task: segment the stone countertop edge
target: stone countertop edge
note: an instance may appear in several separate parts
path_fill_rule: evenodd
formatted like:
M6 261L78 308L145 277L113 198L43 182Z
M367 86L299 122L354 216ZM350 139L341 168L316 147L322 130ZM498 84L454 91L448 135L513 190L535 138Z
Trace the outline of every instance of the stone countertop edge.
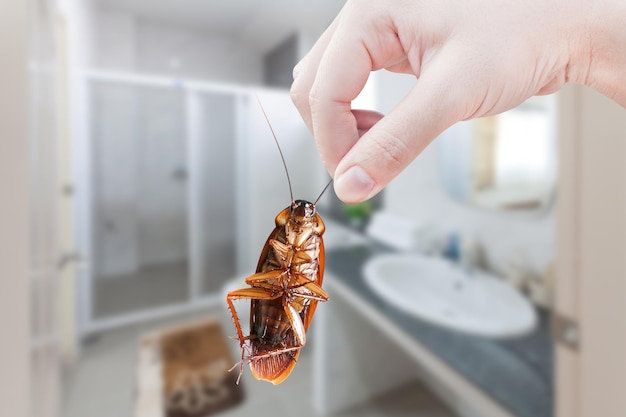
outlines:
M365 246L328 250L326 254L326 278L332 288L334 283L344 294L358 297L359 303L363 303L393 325L410 340L429 351L502 407L518 417L553 417L553 370L554 358L549 329L549 314L540 311L538 327L528 335L512 339L496 340L445 329L410 316L385 301L369 289L362 276L363 265L374 255L393 252L389 249L374 242Z

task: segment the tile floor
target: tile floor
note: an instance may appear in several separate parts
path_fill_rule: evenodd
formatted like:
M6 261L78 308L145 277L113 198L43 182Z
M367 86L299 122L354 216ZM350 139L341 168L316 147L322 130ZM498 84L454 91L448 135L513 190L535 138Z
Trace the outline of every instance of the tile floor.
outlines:
M162 327L219 314L215 309L201 313L149 323L106 332L87 342L76 366L65 376L63 417L134 417L135 379L138 340L143 335ZM297 366L288 380L278 386L253 380L247 368L242 379L246 395L244 402L238 406L222 413L222 417L281 417L285 416L314 417L318 415L311 405L311 350L304 350ZM381 417L385 416L396 417L410 416L429 417L454 417L453 413L417 381L380 397L372 399L358 406L341 413L334 417Z

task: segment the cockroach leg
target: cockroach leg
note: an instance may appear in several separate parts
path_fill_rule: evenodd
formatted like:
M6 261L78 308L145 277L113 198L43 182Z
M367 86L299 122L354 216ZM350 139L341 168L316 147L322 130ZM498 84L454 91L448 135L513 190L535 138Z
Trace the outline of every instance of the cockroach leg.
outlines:
M246 278L245 282L253 287L262 288L274 291L282 291L283 287L280 283L282 277L287 273L282 270L273 270L268 272L263 272L257 273Z
M245 299L272 300L280 297L281 295L267 289L259 288L243 288L232 291L227 294L227 302L235 324L238 338L242 347L245 343L246 338L243 334L238 316L232 300Z
M243 369L245 362L249 361L249 358L251 354L250 346L245 344L241 346L242 350L242 355L241 360L233 365L228 371L229 373L239 365L240 371L236 381L236 384L239 385L240 380L243 373ZM256 334L255 336L246 336L245 339L249 340L254 339L256 338ZM245 357L245 352L249 353L248 354L248 358Z
M236 385L239 385L240 380L243 373L243 367L247 359L242 358L242 360L234 364L228 371L229 372L230 372L239 366L240 367L240 371L236 381Z
M283 307L289 320L298 344L290 347L283 347L260 354L254 355L251 354L249 346L245 344L243 339L252 339L255 337L249 336L248 337L241 335L240 342L242 349L242 357L241 361L234 365L230 370L231 371L238 366L240 367L240 373L237 380L238 385L243 371L243 367L246 362L256 361L273 356L292 352L292 358L295 358L295 352L302 348L306 342L306 333L303 322L295 308L287 299L283 299ZM279 298L268 292L265 296L269 299ZM229 306L233 304L230 298L231 292L228 299ZM243 298L241 293L237 293L236 297ZM248 350L248 357L245 357L244 350ZM240 326L237 332L241 333ZM234 306L231 307L234 311ZM243 289L236 291L243 291Z
M247 351L248 355L249 356L245 357L242 348L242 359L231 367L227 372L232 372L235 368L239 367L240 371L236 383L238 386L242 376L245 363L251 362L278 355L287 353L291 353L292 359L296 360L295 359L295 352L299 350L302 346L287 347L274 350L258 355L251 355L250 348L247 344L242 347Z
M240 362L240 373L237 380L238 385L243 371L244 357L246 348L249 349L245 342L246 340L250 340L252 338L250 335L244 336L238 316L234 305L233 300L242 299L270 300L279 298L282 294L271 291L261 288L244 288L232 291L228 293L226 299L236 327L237 335L240 344L242 359Z
M296 284L286 288L288 289L295 290L303 287L311 293L309 294L305 293L301 291L293 291L298 297L310 299L320 301L327 301L329 297L325 290L322 289L322 287L313 281L309 280L306 276L297 274L296 277Z
M243 339L246 340L250 340L258 338L258 336L256 335L250 335L246 336L243 336ZM238 341L239 339L239 337L237 336L228 336L229 339Z
M251 356L245 359L247 361L255 361L274 356L291 352L294 352L301 349L303 347L301 346L292 346L294 347L289 347L281 348L263 353L263 354Z

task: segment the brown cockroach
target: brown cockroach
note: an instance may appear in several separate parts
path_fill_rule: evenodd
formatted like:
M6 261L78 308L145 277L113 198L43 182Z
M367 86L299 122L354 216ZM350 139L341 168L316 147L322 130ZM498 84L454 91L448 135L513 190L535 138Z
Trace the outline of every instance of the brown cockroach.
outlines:
M249 287L228 292L226 300L234 321L241 349L240 378L245 362L249 362L252 374L257 379L279 384L285 380L293 370L302 348L306 342L306 335L318 303L328 300L328 295L322 288L325 255L323 237L325 226L320 216L316 211L316 204L329 186L329 182L314 203L303 200L294 200L286 162L268 118L261 106L263 112L278 148L287 176L291 197L291 204L276 216L274 229L270 234L262 250L255 273L244 280ZM244 336L233 301L240 299L251 299L250 322L250 334Z

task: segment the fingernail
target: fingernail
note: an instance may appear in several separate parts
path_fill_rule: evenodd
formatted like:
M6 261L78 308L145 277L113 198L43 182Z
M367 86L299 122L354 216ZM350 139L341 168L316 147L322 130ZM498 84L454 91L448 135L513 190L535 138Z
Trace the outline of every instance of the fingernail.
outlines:
M375 185L374 181L372 179L363 169L358 166L353 166L336 179L334 188L338 197L347 202L359 202L365 200L369 195Z

